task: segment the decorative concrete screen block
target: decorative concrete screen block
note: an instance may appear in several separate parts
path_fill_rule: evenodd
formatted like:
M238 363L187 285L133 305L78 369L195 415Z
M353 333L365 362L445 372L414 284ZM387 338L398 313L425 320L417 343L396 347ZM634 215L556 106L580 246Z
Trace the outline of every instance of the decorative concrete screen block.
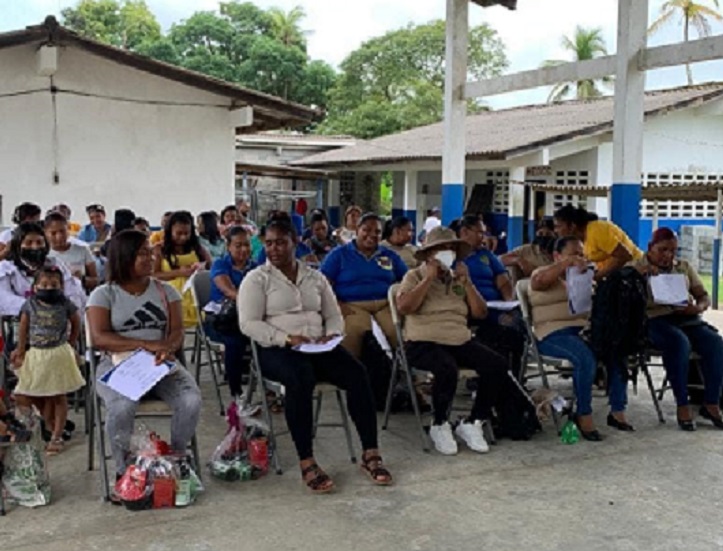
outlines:
M555 184L564 186L579 185L589 185L589 172L585 170L565 170L563 171L556 171L555 176ZM586 199L578 195L556 195L553 197L554 211L568 204L571 204L585 208L586 206Z
M658 201L658 219L714 219L716 206L715 202L705 201ZM644 184L648 186L660 185L664 186L680 184L697 184L714 183L720 181L723 175L712 173L644 173L643 178ZM641 216L645 218L654 218L654 201L644 200L642 204L642 211Z

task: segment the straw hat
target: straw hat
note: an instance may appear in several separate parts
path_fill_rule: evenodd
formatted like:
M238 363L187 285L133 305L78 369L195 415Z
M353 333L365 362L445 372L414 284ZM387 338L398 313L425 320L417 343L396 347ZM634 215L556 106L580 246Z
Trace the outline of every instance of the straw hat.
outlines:
M415 259L422 261L426 260L430 255L442 249L450 249L455 251L458 258L464 258L472 251L472 247L467 243L458 238L453 230L442 226L438 226L429 231L425 239L425 245L415 252Z

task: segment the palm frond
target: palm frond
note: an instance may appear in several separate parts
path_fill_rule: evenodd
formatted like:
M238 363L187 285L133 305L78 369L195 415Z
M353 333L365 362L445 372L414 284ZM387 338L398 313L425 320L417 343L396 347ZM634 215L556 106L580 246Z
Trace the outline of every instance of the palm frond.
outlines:
M652 23L648 29L648 35L652 35L656 33L664 26L669 23L676 13L672 7L663 12L662 9L666 7L664 5L661 9L661 15Z

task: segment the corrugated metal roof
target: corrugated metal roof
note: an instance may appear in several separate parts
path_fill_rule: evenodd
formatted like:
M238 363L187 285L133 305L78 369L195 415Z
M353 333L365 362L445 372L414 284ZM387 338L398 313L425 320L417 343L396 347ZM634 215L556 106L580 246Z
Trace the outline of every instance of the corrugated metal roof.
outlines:
M203 74L149 58L83 37L72 31L59 25L53 16L48 16L41 25L28 27L24 30L0 33L0 49L36 42L78 47L99 56L133 68L232 99L238 107L251 106L254 110L254 125L252 129L260 130L307 125L313 121L320 118L323 113L315 109L243 87Z
M467 117L465 129L466 137L467 158L471 160L502 160L547 146L577 138L610 132L613 126L614 102L612 96L594 100L565 102L527 106L472 115ZM395 134L360 142L355 146L310 156L292 163L301 166L347 166L357 164L378 164L417 160L441 161L443 149L443 124L441 122ZM723 82L646 93L645 104L646 118L716 100L723 96Z

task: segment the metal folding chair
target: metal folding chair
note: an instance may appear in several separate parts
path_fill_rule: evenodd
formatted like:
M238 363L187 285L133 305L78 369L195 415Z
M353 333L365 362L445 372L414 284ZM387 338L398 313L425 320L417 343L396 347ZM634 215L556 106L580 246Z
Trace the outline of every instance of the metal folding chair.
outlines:
M397 310L396 295L400 284L394 284L388 290L388 301L397 339L397 345L393 352L393 363L389 387L386 399L382 430L387 430L390 414L393 391L401 374L408 389L418 427L419 433L424 451L429 452L429 440L424 428L421 411L419 406L411 368L408 363L404 346L403 329L403 319Z
M320 382L315 387L314 399L316 404L312 434L315 438L318 428L344 428L351 463L356 463L356 459L349 422L344 391L332 384ZM270 391L280 395L284 394L284 387L279 383L263 377L260 366L257 344L252 339L251 343L252 359L248 391L245 395L244 408L250 405L255 391L259 390L263 420L269 428L269 447L275 472L280 476L283 472L280 462L277 442L277 438L287 433L287 430L277 432L274 427L273 418L265 392ZM319 423L323 394L335 392L340 411L341 423Z
M197 271L192 280L191 290L198 321L195 335L202 350L194 354L196 369L196 382L200 383L200 373L202 365L209 365L219 405L220 415L224 416L225 410L220 388L224 383L218 379L223 370L223 361L222 356L224 348L223 344L209 339L204 326L204 313L201 309L210 301L211 287L210 271ZM202 362L201 354L205 349L207 362Z
M99 458L99 464L102 499L107 502L110 498L110 485L108 467L108 462L111 458L106 445L105 429L102 401L97 391L97 367L101 353L93 347L89 329L87 316L85 320L86 334L86 341L90 368L89 372L90 400L88 404L90 427L88 445L88 470L92 471L95 467L95 456L96 450ZM171 419L173 412L162 400L145 400L140 402L135 419ZM201 477L201 466L196 434L194 434L189 446L198 476Z
M18 318L11 316L3 316L0 320L0 333L2 337L3 345L2 354L0 360L0 390L4 391L6 404L9 400L9 376L11 372L10 355L13 344L16 338L16 331Z

